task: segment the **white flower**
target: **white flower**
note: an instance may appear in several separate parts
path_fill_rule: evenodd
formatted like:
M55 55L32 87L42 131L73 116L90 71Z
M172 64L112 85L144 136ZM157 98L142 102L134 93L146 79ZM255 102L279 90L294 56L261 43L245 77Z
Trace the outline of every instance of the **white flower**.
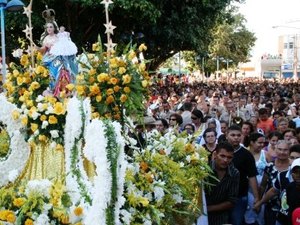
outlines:
M32 192L40 193L42 195L46 197L50 197L50 195L49 190L52 185L52 183L48 180L44 179L42 180L33 180L29 181L26 187L25 191L26 195L28 195Z
M191 156L189 155L186 157L186 160L189 164L191 161Z
M44 100L44 96L40 95L39 95L36 100L36 102L40 102Z
M42 103L39 102L37 105L37 107L38 111L43 112L45 110Z
M131 221L131 217L132 217L131 213L127 211L124 209L123 208L120 212L121 216L122 214L122 219L124 222L124 224L128 224L129 225Z
M50 105L48 103L48 107L45 113L46 115L50 114L54 112L54 108Z
M13 57L18 58L20 58L23 54L23 50L21 49L15 49L15 51L14 49L12 53Z
M59 137L59 131L57 130L51 130L50 133L52 138L54 139Z
M44 129L46 129L49 124L48 121L43 121L42 126L41 128Z
M33 112L32 115L33 120L36 120L40 114L36 112Z
M44 214L40 214L34 222L34 225L49 225L49 218L48 216Z
M172 196L173 198L176 202L177 203L181 203L183 199L183 198L180 193L179 194L175 194Z

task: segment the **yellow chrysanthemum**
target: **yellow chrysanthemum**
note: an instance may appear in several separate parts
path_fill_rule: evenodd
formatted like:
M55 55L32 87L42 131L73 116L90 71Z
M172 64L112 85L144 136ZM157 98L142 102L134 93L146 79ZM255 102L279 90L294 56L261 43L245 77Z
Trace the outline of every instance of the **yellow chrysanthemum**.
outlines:
M80 95L84 95L85 91L85 87L82 85L77 85L76 88L77 93Z
M25 127L28 123L28 117L27 116L23 116L21 120L21 122Z
M110 88L106 90L107 95L112 95L114 92L115 91L111 88Z
M138 49L139 49L140 52L148 50L147 49L147 47L144 43L140 45Z
M43 57L42 53L40 52L38 52L36 58L38 58L36 59L41 61Z
M144 72L146 68L146 67L145 63L140 63L139 67L139 71L142 72Z
M63 115L65 112L65 108L63 104L64 103L58 102L56 102L54 106L54 113L57 115Z
M117 68L118 66L118 62L117 58L111 58L109 61L109 66L112 68Z
M88 74L91 76L96 74L96 69L92 68L93 69L90 69Z
M121 88L117 85L113 87L114 92L118 92L120 89Z
M57 100L56 98L51 96L47 96L46 99L46 100L52 104L52 105L56 104L54 103L58 101Z
M108 104L108 105L114 102L115 100L113 96L111 95L109 96L108 96L106 100L106 104Z
M110 78L110 83L114 85L116 85L118 83L118 79L114 77L112 78Z
M118 70L118 73L122 75L123 74L126 72L126 68L122 67L121 66Z
M128 55L128 59L131 60L132 60L136 57L136 53L132 50L131 50Z
M39 87L40 89L40 84L38 82L34 81L35 82L32 82L29 88L29 90L33 90L33 91L38 89Z
M43 121L47 120L47 116L45 115L41 115L40 118L41 121Z
M17 77L17 84L18 86L22 85L24 81L23 77Z
M56 117L52 115L50 116L49 116L48 120L49 124L57 124L58 121Z
M32 220L28 218L27 218L24 225L34 225L34 224L33 220Z
M94 112L93 114L92 112L92 119L100 118L100 114L98 112Z
M100 89L97 85L94 85L90 86L89 90L90 89L91 96L92 95L98 95L100 93Z
M101 95L97 95L96 97L96 101L99 102L101 102L102 98L102 96Z
M74 210L74 214L77 216L81 216L83 213L83 208L81 207L76 207Z
M45 69L44 67L39 65L39 66L36 67L35 72L37 74L43 74Z
M101 47L99 42L95 43L92 45L92 50L95 51L100 51Z
M13 76L16 77L20 74L18 70L14 69L13 72Z
M126 102L127 98L128 97L124 94L122 94L120 98L120 100L122 103Z
M7 215L6 217L6 221L10 223L14 223L16 221L16 217L14 213L15 212L10 211Z
M122 76L123 84L127 84L131 82L132 77L130 75L126 74L127 75Z
M124 89L123 89L126 94L127 92L127 94L131 92L131 89L128 87L124 87Z
M20 115L20 112L16 110L15 109L12 113L12 118L15 120L19 119Z
M98 75L97 78L98 82L104 82L108 80L109 78L108 74L106 73L102 73Z
M38 124L34 123L29 124L31 125L31 129L33 133L34 132L38 129Z
M23 205L25 205L23 204L27 201L26 200L25 198L15 198L13 201L13 205L19 208Z
M69 224L69 216L67 215L62 215L60 218L61 223L64 224Z
M20 62L22 66L27 66L29 63L28 55L27 54L23 54L21 57Z
M142 83L142 87L145 88L148 86L148 81L147 80L143 80Z

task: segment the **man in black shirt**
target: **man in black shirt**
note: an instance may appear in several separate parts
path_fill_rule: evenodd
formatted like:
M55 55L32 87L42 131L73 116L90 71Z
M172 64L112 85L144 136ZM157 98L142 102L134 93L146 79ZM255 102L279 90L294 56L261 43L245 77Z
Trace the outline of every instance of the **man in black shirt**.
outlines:
M214 158L211 163L211 167L213 171L215 176L218 180L211 178L210 182L215 186L208 186L205 191L206 195L207 206L208 216L209 225L213 225L228 224L230 221L230 211L238 199L239 175L238 171L235 167L231 165L234 155L234 150L232 146L225 142L223 142L218 144L214 153Z
M248 202L248 191L249 185L252 190L254 197L254 202L258 202L259 198L258 186L256 178L257 172L255 160L253 156L245 147L240 144L242 136L241 128L237 125L233 125L228 128L226 137L228 142L232 145L234 149L234 153L233 164L238 170L240 174L239 191L238 200L233 209L232 208L231 221L232 225L242 225L244 221L244 215L246 211Z

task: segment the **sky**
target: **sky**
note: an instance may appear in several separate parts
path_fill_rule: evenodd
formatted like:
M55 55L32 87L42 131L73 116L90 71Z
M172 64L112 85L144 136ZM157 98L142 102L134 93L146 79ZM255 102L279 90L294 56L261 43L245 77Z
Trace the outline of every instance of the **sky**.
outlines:
M300 34L300 0L246 0L246 3L240 5L240 12L244 15L247 20L247 28L252 32L254 32L257 38L256 44L251 53L252 53L253 59L257 59L258 58L265 53L274 55L278 53L278 36L285 34L293 34L297 33ZM286 26L295 27L299 29L292 28L279 27L282 26ZM275 26L280 26L276 28L272 28Z

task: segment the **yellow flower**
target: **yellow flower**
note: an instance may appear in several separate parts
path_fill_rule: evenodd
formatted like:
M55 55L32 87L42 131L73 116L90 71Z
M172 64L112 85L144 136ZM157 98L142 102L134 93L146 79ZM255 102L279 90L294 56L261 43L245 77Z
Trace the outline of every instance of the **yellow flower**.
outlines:
M149 200L147 198L143 197L140 198L140 203L145 207L147 207L149 204Z
M83 208L81 207L76 207L74 210L74 214L77 216L81 216L83 213Z
M108 74L106 73L102 73L98 75L97 78L98 82L103 82L108 80L109 78Z
M95 43L92 45L92 50L95 51L100 51L101 47L99 42Z
M48 141L47 140L47 137L44 135L39 135L38 137L39 141L44 142Z
M78 81L83 81L84 79L84 75L82 74L78 75L76 77L77 82Z
M20 102L24 102L25 101L25 97L24 96L20 96L19 99Z
M65 109L63 103L59 102L56 102L54 108L54 113L57 115L63 115L65 113Z
M124 87L124 92L128 94L129 93L131 92L130 88L128 87Z
M118 79L114 77L112 78L110 78L110 83L114 85L116 85L118 83Z
M140 45L138 49L139 49L140 52L148 50L147 49L147 48L145 44L144 43Z
M91 76L96 74L96 70L93 68L89 70L89 75Z
M19 119L20 115L20 112L16 110L15 109L12 113L12 118L15 120Z
M23 54L21 57L20 62L22 66L27 66L29 64L28 55L27 54Z
M63 215L60 217L60 221L61 219L62 224L69 224L69 216L67 215Z
M118 71L118 73L122 75L123 74L126 72L126 68L122 67L120 67Z
M132 60L136 57L136 53L132 50L131 50L128 55L128 59L131 60Z
M85 90L84 86L80 85L79 85L77 86L76 87L77 93L80 95L84 95L85 91Z
M45 115L41 115L40 119L41 121L45 121L47 118L47 116Z
M36 67L35 72L37 74L43 74L45 69L44 67L39 65L39 66Z
M49 96L45 99L47 99L47 101L54 105L55 102L57 102L57 99L55 97Z
M23 116L21 120L21 122L25 127L27 125L28 121L28 117L27 116Z
M33 115L37 112L37 108L34 106L32 106L29 111L28 115L31 117L33 117Z
M106 90L107 95L112 95L114 92L115 91L111 88L110 88Z
M101 115L97 112L93 112L95 113L92 113L92 119L99 118L100 116Z
M38 124L34 123L29 124L31 125L31 129L33 133L34 132L38 129Z
M128 97L124 94L122 94L120 98L120 100L122 103L126 102L127 98Z
M96 101L99 102L101 102L102 98L102 96L101 95L97 95L96 97Z
M142 87L146 88L148 85L148 81L147 80L143 80L142 83Z
M20 74L18 70L14 69L13 72L13 76L16 77Z
M35 82L32 82L29 88L29 90L35 90L39 88L40 88L40 84L38 82L34 81Z
M100 89L96 84L92 86L89 87L91 88L89 88L92 95L98 95L100 93Z
M38 61L39 60L42 60L43 56L41 52L38 52L36 57Z
M74 84L70 83L71 84L66 85L66 88L70 91L72 91L74 88Z
M23 84L23 77L17 77L17 85L19 85L19 86Z
M118 85L113 87L114 92L118 92L120 89L120 87Z
M19 208L26 202L26 199L24 198L15 198L13 201L13 205Z
M106 102L108 105L114 102L114 97L111 95L107 97Z
M63 151L64 149L64 148L61 144L57 144L56 147L56 151Z
M58 121L56 117L52 115L50 115L48 119L49 124L57 124Z
M28 218L27 218L24 225L34 225L33 220L32 220Z
M116 58L111 58L109 61L109 65L111 68L115 68L118 67L118 62Z
M14 223L16 221L16 217L14 213L15 212L10 211L7 215L6 218L7 222Z
M142 72L145 71L146 67L145 63L141 63L139 66L139 70Z
M131 82L132 77L130 75L126 74L127 75L122 76L123 84L127 84Z
M26 101L27 108L28 107L32 107L33 105L33 100L30 100Z

